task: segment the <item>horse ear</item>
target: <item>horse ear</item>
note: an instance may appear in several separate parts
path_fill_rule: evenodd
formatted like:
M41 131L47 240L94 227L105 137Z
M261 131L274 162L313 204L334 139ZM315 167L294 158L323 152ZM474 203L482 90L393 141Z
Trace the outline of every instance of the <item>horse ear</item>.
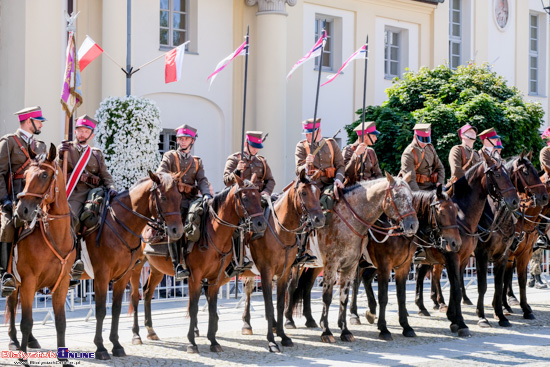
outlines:
M148 170L148 173L151 180L157 184L161 184L160 178L154 173L150 170Z
M491 164L492 163L492 159L489 154L486 153L485 149L482 149L482 155L485 160L487 164Z
M436 189L436 194L438 199L441 199L443 195L443 185L438 185Z
M528 160L531 161L532 159L533 152L534 151L530 150L527 156Z
M402 178L408 183L410 183L412 175L412 173L411 172L407 172Z
M299 174L298 178L299 176L299 181L303 183L307 183L306 176L306 174L305 169L301 169L303 170L300 170Z
M520 155L520 159L523 159L524 158L526 154L525 149L523 149Z
M385 174L387 179L390 184L394 184L395 182L394 178L386 171L385 170Z
M51 143L50 146L49 152L47 158L47 159L49 162L53 162L56 159L57 155L57 150L54 144Z
M314 175L309 178L314 181L315 181L320 177L321 171L319 170L317 170Z
M234 175L236 183L237 183L239 187L242 187L243 183L243 179L238 175Z

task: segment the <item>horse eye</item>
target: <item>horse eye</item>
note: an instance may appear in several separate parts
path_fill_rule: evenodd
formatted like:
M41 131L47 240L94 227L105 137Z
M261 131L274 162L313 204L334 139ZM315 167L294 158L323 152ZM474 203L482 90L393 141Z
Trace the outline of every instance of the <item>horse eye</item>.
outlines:
M161 200L166 201L167 200L166 196L162 195L160 196Z
M304 191L301 192L302 196L306 196L308 194Z
M45 171L42 175L42 179L43 177L44 179L48 177L47 173Z
M495 173L494 175L496 178L500 178L501 175L499 173Z

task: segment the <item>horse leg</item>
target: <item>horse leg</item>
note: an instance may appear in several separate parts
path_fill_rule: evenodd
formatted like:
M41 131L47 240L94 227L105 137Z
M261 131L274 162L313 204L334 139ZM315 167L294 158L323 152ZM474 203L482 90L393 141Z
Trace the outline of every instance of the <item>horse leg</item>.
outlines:
M377 326L380 331L379 335L379 339L387 341L393 340L391 334L387 328L385 313L388 301L388 282L390 275L390 270L386 265L384 268L378 267L378 301L380 309L379 312L379 316Z
M158 285L163 280L164 274L159 271L155 268L151 266L151 271L148 279L146 283L143 287L144 314L144 322L147 332L147 339L152 340L159 340L158 336L153 328L152 322L151 303L155 290Z
M522 309L523 313L523 318L532 320L535 319L535 315L533 314L532 310L527 301L527 296L526 291L528 271L528 264L532 254L531 250L526 251L520 256L516 258L516 267L518 278L518 282L520 293L520 305Z
M458 253L445 253L447 271L451 287L449 306L447 312L447 316L451 323L451 332L458 332L458 336L472 336L464 321L461 311L461 300L462 294L460 286L460 280L459 278L462 274L463 269L460 268L459 264Z
M363 273L361 268L358 266L356 270L355 277L352 283L352 293L350 305L350 319L349 321L351 325L359 325L361 324L357 308L357 301L361 278Z
M187 347L187 353L199 353L198 347L195 341L195 328L197 327L198 317L198 305L201 292L201 281L199 278L200 275L202 279L202 274L195 274L194 276L189 278L188 288L189 292L188 311L190 319L189 330L187 336L190 343ZM208 312L211 312L210 308Z
M499 325L503 327L509 327L512 325L510 323L503 313L502 300L505 266L508 257L506 255L499 261L494 263L494 278L495 290L492 305L496 316L499 320Z
M141 275L141 271L143 266L143 259L142 262L135 267L131 272L132 274L130 278L131 290L131 307L133 311L133 325L132 329L133 335L132 340L132 344L137 345L141 345L142 341L139 332L139 325L138 312L140 291L139 286L140 279Z
M446 312L448 307L445 303L444 297L441 285L441 278L443 270L443 265L437 264L432 267L432 276L431 280L432 290L432 299L435 305L433 310L438 310L443 313Z
M289 279L285 292L286 292L286 298L284 315L286 320L285 327L292 329L297 328L293 319L293 311L296 305L297 299L296 295L297 291L300 274L297 266L291 267Z
M20 349L20 344L17 338L17 332L15 320L16 320L16 311L18 299L19 290L17 287L16 290L7 298L6 303L6 308L9 315L9 321L8 334L10 339L9 346L8 345L9 350L14 351Z
M216 339L216 334L218 330L219 317L217 313L217 303L219 287L217 284L213 286L209 286L207 291L208 297L208 303L209 321L207 337L211 343L210 348L211 352L215 352L219 353L224 351L221 346ZM266 287L263 282L263 287ZM268 284L272 284L269 281ZM268 321L269 324L269 318Z
M363 284L365 289L368 301L368 310L366 311L365 316L370 324L373 324L376 319L376 313L377 303L372 286L373 279L376 276L377 270L373 268L368 268L363 272L362 277Z
M464 272L462 272L460 277L462 294L462 304L465 305L473 305L473 303L469 298L467 295L466 290L466 288L464 280ZM461 268L464 269L467 265L467 261Z
M402 334L406 337L415 337L416 335L413 329L408 322L408 313L406 307L406 285L408 274L409 274L410 264L407 262L399 268L395 270L396 293L398 304L399 322L403 329L403 333Z
M424 305L423 296L423 290L424 280L431 266L429 265L423 264L416 267L416 275L417 277L416 282L415 299L415 303L419 309L419 315L424 316L431 316L427 310Z
M484 328L491 327L490 322L485 318L484 303L484 297L487 290L487 278L488 256L487 252L479 246L475 249L476 263L476 269L478 285L478 300L476 308L476 313L479 319L477 325ZM497 283L495 278L495 288Z
M322 330L321 341L327 343L334 343L335 341L332 333L329 328L328 319L328 314L333 294L333 286L334 282L331 276L325 273L323 281L323 293L322 297L323 303L323 308L321 317L320 321L320 325Z
M65 304L65 300L67 295L68 287L68 278L63 282L63 286L60 285L59 289L52 294L52 304L55 317L55 323L57 338L57 348L66 347L65 339L66 323ZM62 362L68 362L68 359L58 359ZM72 366L71 364L65 363L62 366Z
M106 298L109 280L98 270L97 275L94 281L95 302L96 316L96 331L94 339L94 343L97 348L95 354L95 359L105 360L109 360L110 358L109 354L103 343L102 331L104 319L106 315Z
M346 317L348 298L349 300L349 291L351 284L354 280L355 274L345 274L341 273L340 280L341 283L340 288L340 303L339 310L338 325L342 331L340 338L342 341L349 342L354 342L355 340L353 335L347 327Z
M109 338L113 345L112 354L116 357L122 357L127 356L123 347L119 342L118 330L121 310L121 306L124 293L126 287L129 282L130 272L121 279L113 283L112 313L112 317L110 337Z
M22 316L20 325L20 329L22 334L20 351L27 353L28 338L32 331L33 323L32 313L32 309L35 291L35 282L33 278L27 279L21 285L19 289ZM20 361L25 362L21 358Z
M253 335L253 331L250 322L251 317L250 312L250 308L251 294L253 290L255 285L254 278L247 277L245 281L244 286L245 296L246 296L244 309L242 317L243 323L242 332L241 330L242 335Z
M316 280L318 275L322 272L323 268L313 268L303 274L309 274L304 278L305 284L303 290L303 316L306 317L306 321L305 326L308 328L317 328L319 327L314 319L312 315L311 304L311 292Z
M273 332L274 324L273 325L274 315L273 301L272 297L273 283L272 281L273 277L272 271L269 269L264 269L261 271L262 291L264 300L265 310L265 315L267 322L267 332L268 350L271 352L280 352L280 349L275 340Z
M504 288L502 296L503 297L502 301L504 309L511 314L513 313L511 306L516 306L521 305L514 294L512 285L513 281L513 275L515 264L515 260L511 261L509 259L505 266L504 281Z
M277 335L281 338L281 342L282 346L287 347L293 347L294 345L291 339L286 335L284 331L283 316L285 305L285 298L286 290L288 282L288 272L279 277L277 281L277 308L276 329Z

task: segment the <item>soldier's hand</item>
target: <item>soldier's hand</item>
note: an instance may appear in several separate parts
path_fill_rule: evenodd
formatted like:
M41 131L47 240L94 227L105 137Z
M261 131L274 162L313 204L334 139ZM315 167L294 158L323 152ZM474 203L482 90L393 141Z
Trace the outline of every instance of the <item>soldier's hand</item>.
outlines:
M360 143L357 148L355 152L358 156L362 155L366 150L367 146L365 143Z
M3 199L1 205L2 203L2 209L3 211L11 213L13 210L13 205L12 201L8 198L7 197Z
M237 170L242 172L245 168L246 167L246 163L244 161L240 160L237 166Z
M271 195L268 193L264 191L262 192L261 193L261 197L265 199L266 200L271 200Z
M63 140L59 149L60 153L63 153L69 151L70 147L70 141L68 140Z
M307 163L305 164L313 164L315 156L313 154L309 154L306 158L305 162Z
M334 191L335 197L338 201L339 199L339 190L337 189L343 189L344 187L343 183L338 179L335 179L334 182Z

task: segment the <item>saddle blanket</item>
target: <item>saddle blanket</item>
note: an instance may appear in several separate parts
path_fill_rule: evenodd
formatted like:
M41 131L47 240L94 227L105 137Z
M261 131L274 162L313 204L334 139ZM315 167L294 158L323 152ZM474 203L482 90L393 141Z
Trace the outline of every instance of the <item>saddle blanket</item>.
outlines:
M92 264L86 245L86 241L82 240L80 240L81 244L81 259L84 264L85 273L91 278L89 279L94 279L94 273Z
M313 264L308 264L307 267L312 268L320 268L324 267L323 258L322 253L321 253L318 240L317 231L313 231L308 237L309 247L311 254L317 258L316 262Z

